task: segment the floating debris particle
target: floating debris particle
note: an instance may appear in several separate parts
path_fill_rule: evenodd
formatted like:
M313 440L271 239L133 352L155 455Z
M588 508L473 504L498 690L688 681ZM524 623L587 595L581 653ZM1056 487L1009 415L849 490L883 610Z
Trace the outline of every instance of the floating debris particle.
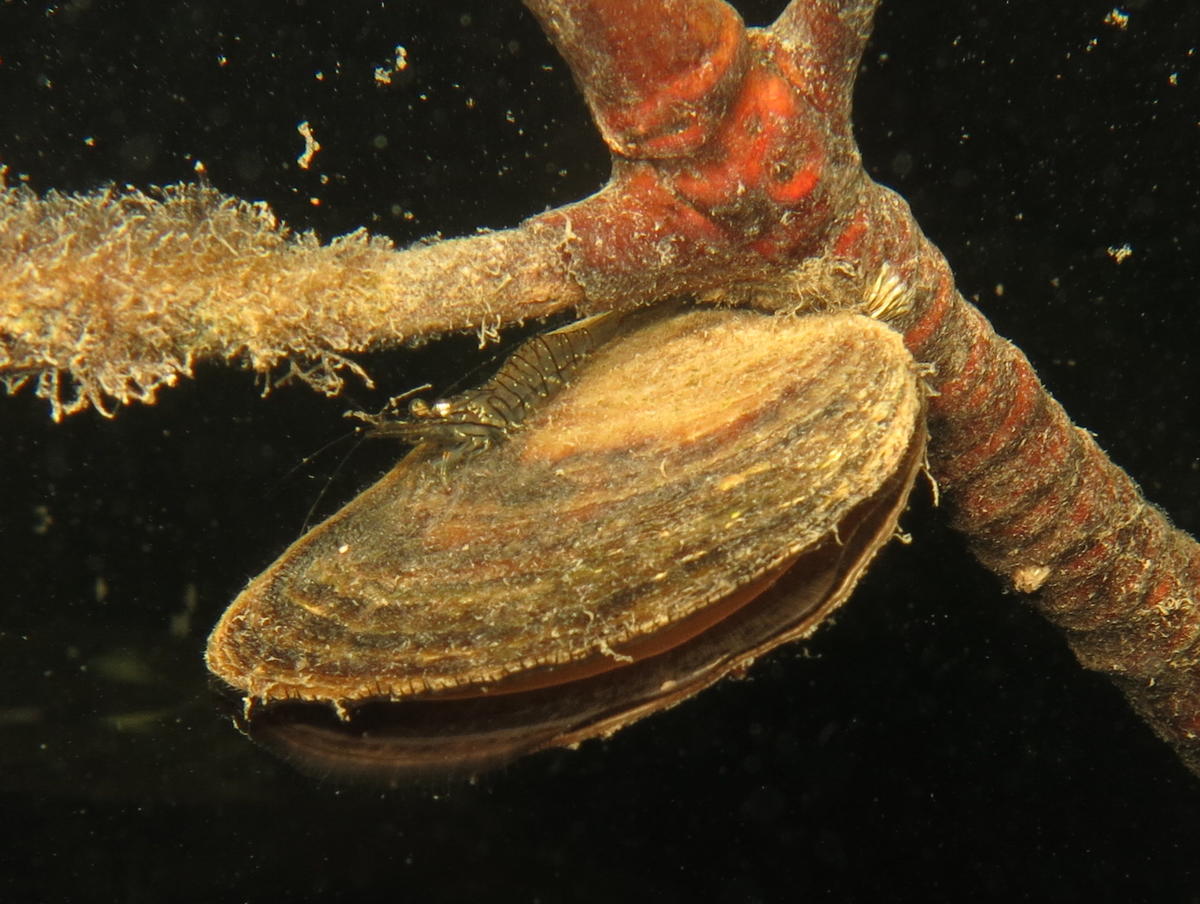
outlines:
M1132 248L1127 242L1119 247L1115 246L1111 246L1106 249L1107 254L1118 264L1121 264L1133 254Z
M1130 16L1127 12L1119 8L1115 7L1108 12L1103 20L1104 24L1114 26L1121 30L1126 30L1128 26Z
M298 131L305 141L305 149L297 159L297 163L301 169L308 170L315 155L322 147L316 139L309 122L305 120L298 124Z
M375 82L382 85L390 85L395 74L406 69L408 65L407 50L403 45L397 45L394 49L394 58L390 66L380 66L375 68L373 74Z

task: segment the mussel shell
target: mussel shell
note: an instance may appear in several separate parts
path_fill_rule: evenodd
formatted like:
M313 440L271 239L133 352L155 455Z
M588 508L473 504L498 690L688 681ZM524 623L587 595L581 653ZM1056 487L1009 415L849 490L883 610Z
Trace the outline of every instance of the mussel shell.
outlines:
M320 768L390 774L416 769L477 769L532 750L605 734L692 694L780 643L806 635L843 600L875 550L890 537L924 452L923 393L915 366L895 332L856 314L772 318L750 312L694 309L645 319L591 355L569 387L545 402L504 443L455 461L420 446L383 479L296 543L236 599L209 638L208 667L247 702L245 723L252 735Z

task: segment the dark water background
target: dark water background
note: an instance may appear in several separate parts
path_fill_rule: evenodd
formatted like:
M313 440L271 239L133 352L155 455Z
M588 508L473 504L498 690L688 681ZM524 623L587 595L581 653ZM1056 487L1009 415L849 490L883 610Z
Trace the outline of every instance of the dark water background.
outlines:
M577 752L542 754L471 784L428 782L395 792L347 789L298 775L243 739L215 712L200 657L206 632L233 595L295 537L342 453L290 470L345 428L340 412L379 397L329 401L289 387L261 401L251 376L211 367L152 407L53 426L29 394L0 402L0 901L687 901L950 899L1200 901L1200 780L1185 771L1104 681L1079 669L1055 632L974 563L921 491L905 522L917 542L887 549L835 625L687 704ZM1200 531L1196 331L1200 297L1200 11L1186 0L1135 2L1126 31L1104 23L1105 3L886 1L858 91L857 126L872 173L900 190L993 322L1028 353L1051 390L1184 528ZM142 186L190 179L197 159L220 190L269 203L291 224L330 237L363 224L402 241L504 225L593 191L607 174L607 158L562 65L516 3L0 3L0 159L37 188L86 189L111 181ZM426 352L398 352L369 361L387 391L460 375L471 340ZM382 450L357 453L328 489L325 512L388 465ZM309 119L324 149L309 172L296 168L298 122ZM370 78L404 44L410 65L389 89ZM750 22L766 23L779 4L745 5ZM1104 250L1129 243L1134 254L1119 266Z

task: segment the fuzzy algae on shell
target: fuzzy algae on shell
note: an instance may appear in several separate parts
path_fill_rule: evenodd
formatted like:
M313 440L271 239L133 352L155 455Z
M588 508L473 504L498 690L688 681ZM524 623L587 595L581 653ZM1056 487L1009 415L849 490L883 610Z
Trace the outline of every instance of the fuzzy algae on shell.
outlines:
M689 308L632 317L618 336L591 353L563 389L540 402L504 441L452 459L430 444L418 444L389 474L294 544L237 598L211 634L208 667L244 701L243 725L254 738L314 769L387 776L418 770L477 770L535 750L607 734L699 691L781 643L807 636L845 599L865 566L894 530L924 455L924 390L918 369L896 334L874 319L854 314L768 316L747 311Z

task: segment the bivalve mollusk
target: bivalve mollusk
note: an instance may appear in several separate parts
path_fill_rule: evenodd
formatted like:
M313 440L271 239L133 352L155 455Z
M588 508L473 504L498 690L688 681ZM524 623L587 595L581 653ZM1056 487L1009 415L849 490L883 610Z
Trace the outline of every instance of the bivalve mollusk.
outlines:
M235 600L210 636L208 666L243 702L242 723L253 737L313 769L390 776L416 771L474 771L544 748L604 735L690 696L781 643L808 636L846 597L868 561L891 536L924 456L924 392L920 373L897 334L876 320L856 314L773 316L738 310L687 308L629 316L617 336L589 351L555 393L537 394L517 426L472 453L447 457L442 442L420 442L389 474L294 544Z

